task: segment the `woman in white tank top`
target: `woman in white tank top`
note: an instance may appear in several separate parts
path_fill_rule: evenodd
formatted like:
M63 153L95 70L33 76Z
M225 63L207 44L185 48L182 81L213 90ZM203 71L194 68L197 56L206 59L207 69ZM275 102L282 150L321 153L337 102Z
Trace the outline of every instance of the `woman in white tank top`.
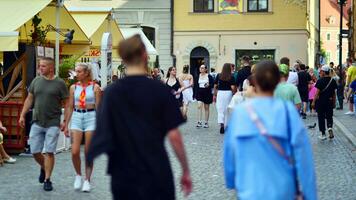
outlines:
M93 163L89 163L85 162L85 175L83 180L81 170L80 147L84 133L85 141L85 156L89 147L92 135L95 130L96 120L96 109L100 103L101 91L99 85L92 81L92 74L91 70L87 64L82 63L75 66L76 75L78 82L74 84L70 87L69 107L68 112L66 115L66 123L65 134L69 136L68 124L71 119L70 129L72 140L72 160L76 175L74 183L74 189L77 190L81 189L84 192L90 192L91 188L90 184L90 180L93 168Z
M189 103L192 102L193 102L193 83L194 85L193 77L190 73L189 75L189 65L185 65L183 68L183 74L179 77L180 81L183 83L184 89L182 92L183 96L183 106L182 113L184 118L187 119L187 115Z

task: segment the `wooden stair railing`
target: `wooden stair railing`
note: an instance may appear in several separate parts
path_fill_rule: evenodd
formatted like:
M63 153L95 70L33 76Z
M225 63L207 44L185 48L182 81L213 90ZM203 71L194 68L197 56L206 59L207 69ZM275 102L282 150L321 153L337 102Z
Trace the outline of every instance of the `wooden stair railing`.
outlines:
M22 90L22 102L24 102L26 95L26 81L27 75L26 77L27 65L27 55L23 54L17 61L0 76L0 101L2 102L6 101L11 98L11 97L17 90L21 88ZM10 81L7 88L5 90L4 86L3 81L7 76L11 76ZM20 83L16 83L16 81L19 77L20 75L21 79Z

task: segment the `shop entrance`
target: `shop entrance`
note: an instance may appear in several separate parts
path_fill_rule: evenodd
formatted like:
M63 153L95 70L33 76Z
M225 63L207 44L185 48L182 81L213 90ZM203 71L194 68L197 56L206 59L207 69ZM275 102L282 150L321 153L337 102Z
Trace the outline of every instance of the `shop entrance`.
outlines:
M198 84L199 70L200 66L204 64L206 66L207 66L209 72L210 64L209 53L207 49L203 47L197 47L193 49L190 55L190 73L193 77L194 78L193 97L195 98L196 93Z

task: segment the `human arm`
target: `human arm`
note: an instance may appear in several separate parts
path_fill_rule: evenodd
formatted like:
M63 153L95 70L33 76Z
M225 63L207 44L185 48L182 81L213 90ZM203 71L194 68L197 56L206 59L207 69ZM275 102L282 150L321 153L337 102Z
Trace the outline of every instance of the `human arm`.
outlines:
M7 131L6 126L5 128L0 120L0 133L6 133Z
M187 196L191 193L192 189L192 182L190 174L190 172L187 159L183 142L180 132L177 128L173 129L168 132L168 138L171 145L175 153L175 154L179 161L182 169L181 183L180 183L185 196Z
M225 183L227 188L230 189L236 189L235 180L236 175L235 156L234 139L233 135L234 129L236 122L236 112L233 112L229 123L228 125L229 127L226 132L224 137L223 152L223 163L224 167Z
M100 103L102 95L101 93L102 93L100 86L97 84L94 85L95 101L95 107L97 111L98 109L98 107Z
M293 101L298 111L299 109L300 111L301 105L301 98L299 93L297 87L294 87L294 96Z
M69 128L68 130L69 121L71 120L72 112L73 114L74 102L74 93L75 87L73 84L70 88L69 94L69 98L66 105L67 105L64 113L65 119L64 117L65 126L64 133L68 138L69 134Z
M293 152L294 161L294 165L296 172L297 177L295 177L299 182L299 186L302 193L305 199L310 200L316 200L317 198L316 178L313 157L312 148L308 138L307 130L306 130L303 122L300 118L298 112L292 109L288 109L290 110L290 117L293 123L289 122L290 126L290 140Z
M346 100L347 100L346 102L347 104L352 93L352 89L350 88L348 88L346 96Z
M320 93L320 91L317 87L316 89L316 93L311 106L313 107L311 108L315 108L315 104L317 99L319 99Z
M68 98L64 98L62 101L62 104L64 108L64 117L63 121L60 125L60 130L63 131L66 136L69 137L69 133L67 136L66 133L66 128L68 121L66 120L66 116L70 115L68 114L68 110L69 106L68 107L69 101L69 97L66 97Z
M20 115L19 124L21 128L25 128L25 116L26 114L32 106L33 105L34 97L32 93L30 92L29 92L24 103L24 105Z

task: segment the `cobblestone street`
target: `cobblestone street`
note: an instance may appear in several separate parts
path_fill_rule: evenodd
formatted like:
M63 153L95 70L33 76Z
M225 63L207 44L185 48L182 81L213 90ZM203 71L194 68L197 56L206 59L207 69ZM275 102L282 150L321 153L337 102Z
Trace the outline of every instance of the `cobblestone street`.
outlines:
M44 192L41 185L38 182L39 168L35 163L31 157L16 157L18 161L13 165L8 164L0 168L0 200L40 200L44 199L59 200L65 199L72 200L78 200L82 199L89 200L99 199L102 200L111 199L109 184L109 177L105 175L106 165L106 160L105 155L96 161L93 178L93 189L91 193L86 193L76 192L72 189L74 177L74 170L71 162L70 151L58 154L52 180L54 184L54 191L50 192ZM230 200L234 199L234 192L225 190L222 167L222 143L223 137L218 132L218 127L216 123L216 116L215 107L210 108L212 111L209 129L195 129L195 117L196 105L190 105L190 117L188 123L181 127L190 163L191 171L193 177L194 191L188 199L197 200ZM318 137L317 127L309 130L309 133L314 151L314 157L316 165L319 199L326 200L342 199L343 200L352 200L356 199L356 154L355 147L351 145L337 129L335 129L336 136L334 140L319 141ZM169 150L176 179L177 191L177 199L184 199L180 191L179 184L180 168L169 147ZM309 117L306 121L306 126L316 122L316 117Z

